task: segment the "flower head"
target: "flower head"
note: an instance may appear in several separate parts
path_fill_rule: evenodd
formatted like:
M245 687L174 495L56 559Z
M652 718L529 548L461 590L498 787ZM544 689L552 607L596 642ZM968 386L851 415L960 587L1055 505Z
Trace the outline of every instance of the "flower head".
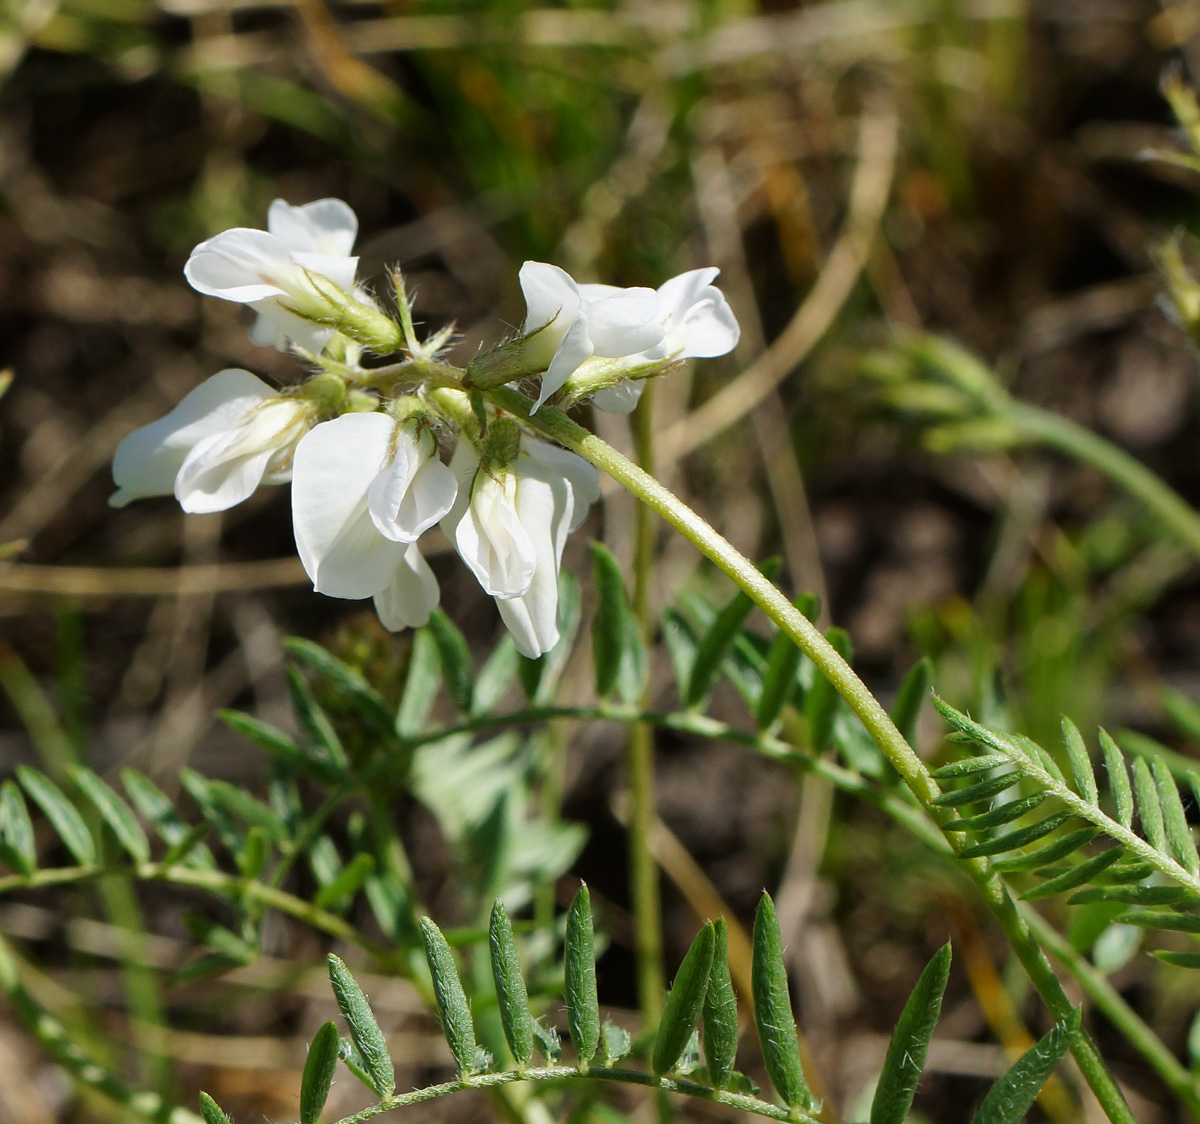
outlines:
M557 641L558 574L567 535L581 523L591 503L599 497L598 479L593 467L574 454L528 437L522 437L518 456L508 465L482 463L477 452L466 441L460 442L450 465L459 481L458 500L441 525L487 593L494 597L501 615L522 654L533 658L551 649Z
M544 368L537 405L559 390L574 371L592 355L614 358L640 353L662 342L663 328L659 320L657 294L648 288L626 288L577 284L564 270L546 263L526 261L519 275L528 310L523 330L527 354L537 366Z
M626 360L631 366L723 355L733 350L740 337L740 327L723 294L712 283L720 271L713 266L682 273L666 282L657 291L659 320L664 332L662 339L651 348ZM630 413L640 399L643 382L626 379L593 394L592 403L602 409L620 413ZM579 287L584 291L609 290L608 286L591 285Z
M436 445L427 429L412 420L402 423L383 413L349 413L313 428L299 445L294 458L292 498L294 531L299 554L316 591L330 596L354 599L373 597L384 625L393 629L423 624L438 601L437 583L415 544L418 536L445 516L455 500L457 485L454 474L438 459Z
M194 513L222 511L246 499L260 483L282 483L290 477L292 451L311 423L312 406L304 400L283 397L248 371L229 368L205 380L164 417L131 433L118 445L113 462L113 476L118 489L108 502L118 508L137 498L174 493L185 511Z
M353 291L358 258L350 255L358 224L353 211L339 199L323 199L296 208L276 199L269 211L267 231L244 228L229 229L195 246L183 270L190 284L201 293L253 306L261 316L255 330L256 342L277 344L291 339L315 354L321 352L333 331L301 316L292 309L319 311L330 307L329 283L344 294Z

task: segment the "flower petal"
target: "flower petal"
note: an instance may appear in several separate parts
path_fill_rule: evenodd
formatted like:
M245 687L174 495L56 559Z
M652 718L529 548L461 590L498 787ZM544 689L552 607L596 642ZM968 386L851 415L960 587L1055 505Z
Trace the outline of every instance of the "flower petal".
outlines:
M458 486L454 473L438 459L434 442L427 432L420 441L408 426L400 428L393 438L394 452L392 461L373 480L368 490L368 510L376 527L382 535L396 542L413 542L425 531L437 523L451 510L456 497Z
M526 437L522 442L522 452L537 466L536 470L544 479L553 482L557 476L563 478L570 487L571 507L568 530L573 531L582 523L590 506L600 499L599 475L594 466L576 454L545 442ZM536 471L526 464L525 473Z
M527 314L523 331L527 334L543 328L553 321L565 331L581 310L583 303L576 282L561 268L547 263L526 261L520 270L519 279L527 307Z
M407 548L389 583L374 596L374 605L383 626L391 631L424 626L439 602L440 592L436 579L416 544L412 543Z
M338 256L349 256L357 234L358 222L353 210L341 200L334 198L325 198L294 207L281 199L273 200L268 212L268 231L282 240L290 251L316 253Z
M517 502L518 512L535 548L536 567L527 591L520 597L497 600L498 609L520 652L532 658L550 650L557 641L558 572L574 505L571 484L551 466L557 458L552 456L547 464L534 457L521 462ZM553 454L564 451L545 446Z
M367 508L367 491L388 457L394 421L381 413L346 414L314 427L300 442L294 455L292 493L293 524L299 556L317 591L335 597L362 598L378 593L391 581L395 570L404 557L405 547L378 534Z
M719 269L715 267L706 267L689 271L671 278L658 288L659 308L659 316L665 320L682 318L691 306L706 295L705 291L719 274Z
M129 434L118 446L113 459L113 476L119 490L108 500L113 507L123 507L136 497L171 494L177 474L192 447L202 439L236 424L248 411L261 402L275 396L275 390L251 373L240 369L226 369L212 376L191 391L164 417Z
M537 560L534 545L518 514L516 505L518 481L513 473L507 472L498 478L481 472L476 474L469 503L454 531L454 541L461 556L488 594L495 597L520 597L530 586Z
M588 331L597 355L614 358L637 354L646 350L662 340L664 332L663 326L659 321L658 297L654 290L646 288L628 288L587 305Z
M236 431L224 431L202 440L191 450L181 466L175 481L174 494L186 513L210 513L226 510L247 499L262 481L274 452L270 448L243 455L232 454L230 450L240 436Z
M194 247L184 269L185 276L193 288L204 294L242 303L248 303L285 294L279 280L282 275L295 270L286 247L278 238L268 232L246 228L232 228Z
M605 411L621 414L629 414L636 408L645 386L645 380L624 379L614 385L602 388L592 395L591 402L595 407Z
M588 332L588 320L581 313L570 325L545 373L542 377L538 398L533 412L562 387L582 362L591 356L593 351Z

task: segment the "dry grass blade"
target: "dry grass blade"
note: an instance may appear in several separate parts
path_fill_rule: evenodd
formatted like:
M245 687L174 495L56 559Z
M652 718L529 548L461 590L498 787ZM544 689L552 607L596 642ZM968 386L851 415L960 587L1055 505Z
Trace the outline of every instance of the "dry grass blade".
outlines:
M833 323L867 262L891 188L899 135L899 122L895 110L889 106L869 110L860 122L857 165L852 185L849 211L842 231L813 288L782 333L759 359L688 417L676 423L661 436L658 447L659 461L667 463L681 458L747 414L796 368Z
M283 558L237 563L207 564L173 568L143 567L116 568L59 566L0 562L0 594L5 592L71 598L149 597L195 595L284 587L303 584L309 580L298 557Z

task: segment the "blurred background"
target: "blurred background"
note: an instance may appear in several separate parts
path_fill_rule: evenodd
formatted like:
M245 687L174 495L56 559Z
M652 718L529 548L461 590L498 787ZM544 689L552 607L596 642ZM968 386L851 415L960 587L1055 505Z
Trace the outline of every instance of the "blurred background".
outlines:
M1164 305L1153 249L1173 230L1197 228L1197 174L1141 155L1180 146L1159 82L1167 69L1200 67L1200 4L1194 0L641 0L536 4L504 0L7 0L0 14L0 364L14 373L0 416L0 773L35 760L56 737L74 739L101 772L132 764L173 792L182 765L255 789L264 785L264 759L213 718L231 704L288 726L282 637L298 633L356 661L383 685L404 666L407 640L382 633L369 606L315 597L295 556L285 494L269 488L223 516L184 517L169 497L109 510L111 454L119 441L220 368L239 365L284 385L300 377L299 360L250 343L246 309L193 293L180 270L193 244L229 226L263 226L270 201L343 197L359 214L361 272L384 291L384 264L400 264L427 329L457 324L454 358L464 362L524 316L516 270L525 258L554 261L580 279L650 287L683 270L714 263L744 330L739 353L663 380L655 403L660 475L750 557L781 556L784 589L820 593L826 618L849 629L859 670L886 698L918 655L934 657L941 692L978 710L1001 696L1015 727L1051 738L1059 718L1143 729L1187 749L1162 716L1165 687L1200 696L1200 583L1194 570L1099 473L1041 451L939 454L866 391L859 359L906 331L948 334L994 367L1014 394L1097 429L1200 502L1196 354ZM919 847L867 809L778 783L775 767L729 747L660 740L659 812L733 912L748 919L761 886L783 887L804 1023L833 1103L852 1104L925 958L951 931L975 967L955 981L923 1112L950 1122L1004 1064L984 1011L1001 992L1045 1028L968 899ZM303 972L323 948L297 928L240 981L177 988L156 1049L174 1063L186 1104L203 1083L244 1121L292 1115L305 1041L328 1014L326 993ZM576 729L565 779L564 815L590 831L575 868L604 900L612 947L600 966L603 1002L634 1007L623 837L612 799L621 786L621 730ZM0 903L0 925L44 962L46 1003L85 994L98 1032L127 1047L139 1034L119 1002L111 929L76 922L73 900L37 894ZM0 1118L20 1124L122 1117L97 1101L80 1101L35 1043L0 1010ZM1183 1057L1200 1048L1191 1026L1200 988L1147 958L1113 959L1114 981ZM405 987L378 979L369 990L396 1030L415 1085L445 1061L440 1039ZM445 552L433 556L447 610L482 653L500 635L493 605ZM660 608L690 590L729 595L688 544L663 536L654 580ZM1155 1079L1100 1029L1141 1121L1182 1120ZM406 830L431 902L454 914L436 829L416 811ZM587 525L626 563L632 555L630 503L612 494ZM179 963L188 941L171 907L148 902L157 967ZM668 961L682 955L695 922L667 884ZM478 1119L488 1106L469 1097L424 1112ZM598 432L628 450L627 421L599 414ZM569 547L567 567L590 566L583 534ZM586 697L586 666L563 690Z

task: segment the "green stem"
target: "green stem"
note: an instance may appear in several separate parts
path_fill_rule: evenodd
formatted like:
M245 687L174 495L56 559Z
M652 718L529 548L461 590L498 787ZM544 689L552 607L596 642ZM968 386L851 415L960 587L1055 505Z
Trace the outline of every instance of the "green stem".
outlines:
M648 722L637 722L629 726L626 759L630 797L630 818L628 830L630 880L640 1009L648 1026L656 1026L662 1015L664 976L658 867L651 850L650 837L656 814L653 728ZM655 551L655 521L653 513L645 504L636 505L633 608L648 648L653 627L650 590ZM647 384L634 417L634 438L639 462L646 473L654 472L653 420L654 384Z
M849 705L919 801L940 825L951 817L947 810L932 803L940 793L936 782L873 695L822 635L755 566L676 496L602 440L556 410L543 407L536 415L530 415L531 401L515 391L503 388L489 392L494 403L573 451L609 475L665 519L729 576L800 649L808 656ZM1064 1023L1071 1015L1073 1007L1058 978L997 874L986 859L971 859L964 863L1055 1020ZM1124 1098L1089 1036L1083 1030L1074 1037L1072 1050L1080 1068L1112 1124L1136 1124ZM956 851L966 846L966 840L957 832L947 835Z
M761 1116L794 1124L821 1124L816 1118L798 1110L786 1109L754 1097L717 1090L681 1079L673 1079L636 1071L590 1066L584 1074L575 1066L555 1066L475 1075L395 1096L339 1120L335 1124L361 1124L386 1112L468 1089L487 1089L518 1082L563 1081L583 1078L638 1085L681 1094L749 1112Z
M1124 1000L1101 971L1097 969L1061 934L1031 906L1023 906L1021 912L1039 940L1071 973L1083 990L1108 1020L1143 1057L1196 1120L1200 1120L1200 1078L1181 1064L1152 1029Z
M1200 556L1200 515L1176 492L1145 465L1095 433L1055 413L1022 402L1013 402L1006 408L1006 416L1025 440L1051 446L1096 468L1145 504L1195 555Z

